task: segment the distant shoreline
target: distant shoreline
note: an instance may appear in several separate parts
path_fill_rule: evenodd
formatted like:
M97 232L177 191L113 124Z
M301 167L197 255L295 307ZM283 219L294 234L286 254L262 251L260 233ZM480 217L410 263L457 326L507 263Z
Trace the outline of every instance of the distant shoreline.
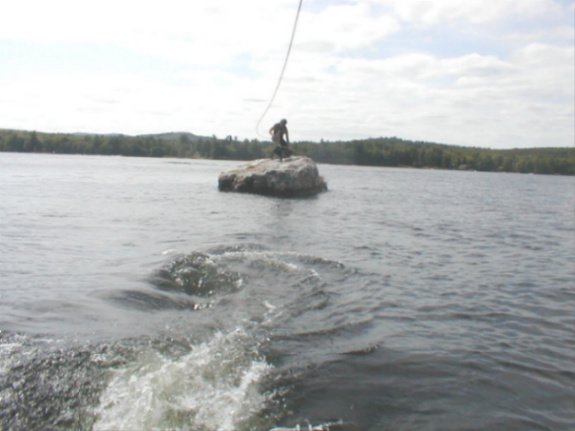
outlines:
M469 170L489 172L506 172L563 175L575 175L575 147L508 149L500 150L440 144L427 142L405 140L393 137L345 141L297 142L292 145L296 154L305 155L320 163L371 166L395 167L432 168L455 170ZM164 157L227 160L251 160L271 156L272 145L269 141L247 140L238 140L229 136L225 139L198 136L191 133L181 132L131 136L118 134L50 133L31 131L0 129L0 152L46 153L100 155L118 155L140 157Z

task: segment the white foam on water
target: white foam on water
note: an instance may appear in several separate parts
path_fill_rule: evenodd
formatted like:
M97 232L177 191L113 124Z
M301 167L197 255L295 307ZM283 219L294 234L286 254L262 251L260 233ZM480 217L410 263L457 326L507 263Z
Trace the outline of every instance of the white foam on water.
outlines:
M24 336L15 335L7 340L0 340L0 374L6 373L12 366L15 360L16 353L18 353L23 349L24 343Z
M298 265L292 262L286 262L284 254L288 254L296 256L298 254L288 253L282 253L266 251L228 251L218 255L210 255L214 259L246 259L252 261L262 261L276 268L289 272L296 272L301 269Z
M345 423L341 420L337 422L330 422L322 424L316 425L315 426L308 422L306 425L301 425L299 424L293 427L275 427L268 431L332 431L341 430L345 429Z
M6 343L4 344L0 344L0 374L5 373L10 367L12 363L12 357L13 353L21 348L21 344L15 343Z
M136 362L115 371L107 388L102 395L96 413L98 419L94 426L94 431L127 430L186 429L228 431L238 430L242 424L254 417L265 407L270 394L261 393L258 389L258 384L271 368L263 359L259 358L252 338L241 329L228 334L217 333L212 340L194 347L190 353L177 358L168 357L156 351L144 351Z

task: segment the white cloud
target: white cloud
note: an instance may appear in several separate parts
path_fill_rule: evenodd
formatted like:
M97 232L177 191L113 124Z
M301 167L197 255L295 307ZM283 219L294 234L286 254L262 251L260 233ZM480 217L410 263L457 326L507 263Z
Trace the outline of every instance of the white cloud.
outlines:
M536 17L544 14L557 13L559 6L551 0L503 0L487 3L483 0L401 0L355 0L359 3L367 2L389 7L404 21L417 22L432 25L443 23L464 21L474 23L483 23L496 20L505 19L511 16L516 17Z
M348 4L331 5L316 13L303 13L301 26L298 36L298 48L306 50L324 52L328 51L339 52L352 49L368 48L378 41L399 30L400 25L394 18L388 15L373 14L367 4L352 5Z
M570 145L569 139L573 136L573 63L573 49L542 45L532 45L518 50L507 61L492 55L469 54L451 58L416 53L375 60L343 58L336 62L334 73L319 73L320 80L312 86L294 80L286 87L290 94L282 99L282 107L294 113L294 120L304 128L302 135L333 139L366 136L391 135L463 145L470 144L495 147L515 146ZM320 129L317 124L331 125Z
M564 17L574 6L550 0L501 0L488 5L482 0L369 0L329 1L304 2L292 55L278 96L261 129L279 118L288 116L292 139L338 139L393 135L406 138L460 144L498 147L554 145L573 145L574 69L572 23ZM5 42L22 48L22 58L14 57L0 69L0 126L55 131L85 131L142 133L178 130L221 136L255 137L255 125L275 86L294 22L297 0L230 0L196 1L102 0L95 2L22 0L1 3L0 53ZM30 46L46 50L46 60L27 53ZM72 47L83 54L80 60L61 53ZM417 37L442 37L430 44L418 43ZM56 61L49 56L52 49L60 50ZM95 51L120 53L115 56L100 55ZM442 30L424 34L430 28Z

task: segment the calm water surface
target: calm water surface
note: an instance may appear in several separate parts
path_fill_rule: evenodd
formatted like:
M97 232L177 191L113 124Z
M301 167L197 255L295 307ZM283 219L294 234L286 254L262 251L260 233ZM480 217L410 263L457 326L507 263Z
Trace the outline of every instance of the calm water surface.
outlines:
M319 165L330 191L313 199L290 200L217 192L218 173L237 166L238 162L19 154L0 153L0 430L259 430L310 425L339 430L575 430L575 178L565 177Z

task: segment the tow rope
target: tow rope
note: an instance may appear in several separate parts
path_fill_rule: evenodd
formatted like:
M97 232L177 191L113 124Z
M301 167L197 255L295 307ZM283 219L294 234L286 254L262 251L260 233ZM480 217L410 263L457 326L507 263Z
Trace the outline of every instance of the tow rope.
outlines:
M260 125L265 116L268 112L274 101L279 89L285 72L295 36L298 22L303 0L299 0L299 3L295 19L289 44L283 65L276 86L268 104L262 114L257 123L256 130L257 135L261 136L259 132Z

